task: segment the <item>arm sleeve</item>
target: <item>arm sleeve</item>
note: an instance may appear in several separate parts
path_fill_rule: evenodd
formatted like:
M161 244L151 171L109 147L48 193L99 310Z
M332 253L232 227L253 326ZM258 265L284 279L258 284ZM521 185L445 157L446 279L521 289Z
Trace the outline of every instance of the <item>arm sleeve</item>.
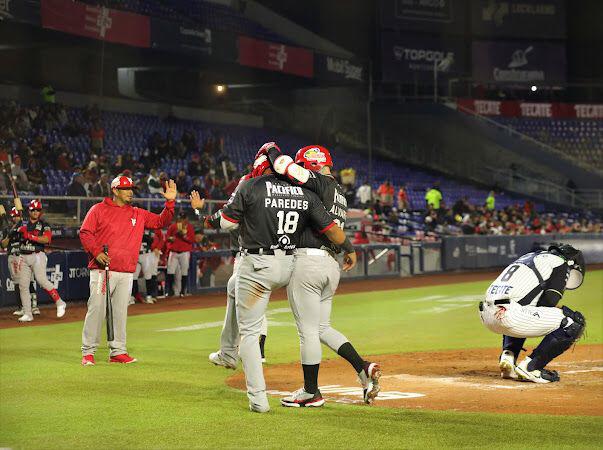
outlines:
M171 200L165 202L165 207L159 215L146 210L142 210L145 214L144 218L145 222L144 227L151 229L162 228L170 224L173 218L174 214L175 201Z
M240 187L231 199L220 212L221 222L226 221L237 225L242 220L246 202L246 198L248 194L250 183L246 183Z
M93 207L87 214L80 229L80 240L85 251L95 257L97 255L102 252L102 244L98 243L95 236L95 232L98 224L98 215L95 207Z
M336 225L322 203L316 195L312 194L310 197L310 219L314 229L320 233L324 233L334 226Z
M543 293L537 303L537 306L555 307L562 297L564 292L567 278L567 263L564 263L554 268L549 279L547 281L547 285Z

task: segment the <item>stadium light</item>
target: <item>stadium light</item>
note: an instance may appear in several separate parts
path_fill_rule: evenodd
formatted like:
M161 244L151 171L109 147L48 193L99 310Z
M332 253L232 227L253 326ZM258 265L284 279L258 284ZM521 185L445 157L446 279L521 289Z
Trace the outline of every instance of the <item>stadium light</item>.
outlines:
M224 94L226 90L226 86L224 85L219 84L215 86L216 93L219 94Z
M537 87L536 85L532 85L531 87L531 91L534 92L536 92L538 88Z

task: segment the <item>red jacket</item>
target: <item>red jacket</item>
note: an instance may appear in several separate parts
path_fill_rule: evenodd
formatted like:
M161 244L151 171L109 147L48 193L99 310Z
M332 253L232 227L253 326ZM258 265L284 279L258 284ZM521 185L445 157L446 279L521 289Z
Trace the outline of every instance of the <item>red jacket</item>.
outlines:
M102 268L94 258L103 251L103 245L108 245L109 255L111 259L110 266L111 271L134 273L137 264L144 228L155 229L167 226L173 219L175 201L166 201L165 206L160 215L155 214L143 209L129 205L121 207L117 206L111 199L105 198L102 202L95 204L88 212L80 229L80 237L84 250L88 253L89 259L88 267L93 270Z
M169 227L167 231L167 238L173 237L176 239L170 243L170 251L179 252L187 252L192 251L195 238L195 234L193 226L189 222L186 226L186 234L183 236L178 233L177 223L172 223Z
M165 242L163 233L161 229L157 228L155 231L154 237L153 241L151 245L151 250L153 250L157 249L161 251L163 251L164 246Z

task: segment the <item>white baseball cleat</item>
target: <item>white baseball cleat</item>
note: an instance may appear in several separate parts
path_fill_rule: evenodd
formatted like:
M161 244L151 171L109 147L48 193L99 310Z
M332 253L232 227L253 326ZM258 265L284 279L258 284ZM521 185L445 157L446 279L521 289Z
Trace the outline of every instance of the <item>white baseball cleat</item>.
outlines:
M66 304L63 300L59 300L56 304L57 314L57 318L61 318L65 315L66 309Z
M18 316L22 316L24 313L22 309L20 309L15 311L14 310L13 315Z
M135 300L134 296L130 296L130 298L128 302L128 305L132 305L135 304Z
M544 384L545 383L558 382L560 378L557 371L550 371L546 369L534 370L528 370L528 365L532 358L526 357L522 362L515 367L516 372L518 376L521 380Z
M40 309L37 307L32 307L32 311L33 315L40 315L41 313L40 314Z
M304 390L306 388L301 388L290 395L281 399L281 405L287 407L320 407L324 405L325 401L322 396L320 390L317 390L316 393L310 393Z
M513 352L508 350L504 350L501 355L499 362L499 366L501 373L501 378L506 379L518 379L518 376L515 370L515 360Z
M18 320L20 322L30 322L34 320L32 315L23 314Z
M379 364L366 362L363 370L358 375L358 379L363 389L363 396L365 404L372 404L380 391L379 380L381 376L381 370Z
M236 365L233 365L224 360L220 351L212 353L210 353L208 360L215 365L224 367L228 369L236 370Z
M147 295L145 298L145 303L150 304L152 304L156 302L156 300L151 295Z

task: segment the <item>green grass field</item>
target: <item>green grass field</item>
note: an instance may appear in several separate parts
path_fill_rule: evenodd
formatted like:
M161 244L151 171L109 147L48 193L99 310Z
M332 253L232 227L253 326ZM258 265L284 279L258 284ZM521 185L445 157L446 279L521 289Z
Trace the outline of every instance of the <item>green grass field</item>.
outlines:
M302 447L333 448L431 448L444 447L535 448L603 448L603 418L531 415L507 415L425 411L367 407L329 403L323 408L300 410L279 407L277 398L271 398L272 412L262 415L248 412L246 394L225 386L225 378L234 372L209 365L207 355L218 348L220 327L216 326L189 331L162 332L158 330L222 321L223 307L129 317L128 329L129 352L140 360L134 365L108 365L106 347L98 351L96 367L80 367L81 323L0 330L0 447L49 449L56 448L267 448ZM337 296L334 307L333 324L353 342L361 354L380 354L427 350L454 349L499 346L500 338L484 329L478 318L476 304L489 282L476 282L451 285ZM589 325L585 343L602 343L602 315L603 271L588 273L584 286L565 295L564 303L583 312ZM271 320L286 324L270 327L267 345L268 363L296 362L299 354L298 340L290 312L278 311L271 315ZM288 306L284 301L272 301L270 309L280 309ZM336 357L326 349L326 358Z

